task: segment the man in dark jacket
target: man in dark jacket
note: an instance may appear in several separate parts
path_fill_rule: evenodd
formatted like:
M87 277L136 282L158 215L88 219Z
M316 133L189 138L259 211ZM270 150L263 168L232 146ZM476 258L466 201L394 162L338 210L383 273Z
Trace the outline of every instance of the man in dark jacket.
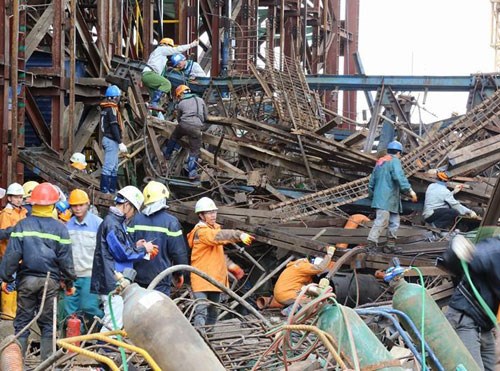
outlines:
M462 235L457 235L452 240L449 248L445 253L442 260L443 265L458 276L463 276L451 298L446 315L449 321L481 369L494 371L496 362L494 329L496 325L496 320L495 316L498 310L500 301L500 271L498 267L500 260L500 236L481 240L476 246ZM467 262L471 280L488 307L491 315L487 315L487 310L482 307L472 289L469 280L464 274L460 261Z
M400 159L403 148L401 143L397 141L393 141L389 143L387 148L388 154L378 159L369 181L369 196L372 200L371 207L376 209L376 218L370 231L368 237L368 249L373 250L378 249L379 238L385 228L387 228L387 248L392 252L400 252L400 249L396 249L395 244L400 223L400 212L402 212L402 206L400 198L400 192L407 193L411 196L413 202L417 202L417 197L406 177L403 170Z
M202 132L208 115L208 111L204 100L191 93L189 87L185 85L181 85L176 88L175 94L179 102L177 108L177 118L179 123L173 132L164 150L165 159L168 161L176 146L178 140L185 136L188 136L189 146L189 155L187 165L188 175L190 180L199 180L199 176L197 172L197 162L200 152L202 141Z
M122 142L124 126L118 104L121 96L121 91L116 85L112 85L107 88L105 95L106 99L100 104L101 110L100 126L103 134L102 143L104 151L104 160L100 183L101 192L106 193L115 193L117 185L117 177L119 152L126 153L127 149L126 145Z
M47 359L52 351L53 319L53 309L54 299L57 295L61 279L65 284L67 295L72 295L73 282L76 278L73 263L71 242L68 231L62 223L52 218L53 206L59 199L59 192L51 183L42 183L34 188L28 201L33 205L32 215L22 220L15 226L10 238L5 255L0 266L0 276L2 280L2 291L8 291L9 284L16 280L18 293L17 300L17 313L13 323L17 335L33 318L40 305L47 272L51 272L47 284L47 290L42 312L37 322L41 331L41 360ZM22 347L23 355L26 351L29 329L18 337ZM17 278L13 277L17 272Z
M187 251L187 247L179 221L174 216L167 212L167 206L166 201L169 196L169 191L165 185L155 181L151 181L146 186L143 191L145 207L141 213L136 215L132 223L133 225L129 230L133 235L135 240L143 239L147 241L151 241L158 246L159 252L157 257L153 261L142 260L135 263L134 267L137 272L135 281L141 286L146 287L159 273L173 265L184 264L188 264ZM157 290L169 296L170 293L171 280L169 276L164 279L156 286ZM179 288L182 286L184 279L181 271L173 274L174 284Z
M115 272L122 272L126 268L132 268L134 262L145 258L147 254L153 252L153 245L143 240L135 242L127 231L127 227L135 213L139 211L143 202L143 196L139 189L133 186L127 186L119 191L115 199L115 206L110 207L109 213L99 227L97 232L91 279L90 292L99 294L104 308L104 312L102 332L114 330L109 307L108 294L115 290L116 286ZM111 300L112 306L118 329L122 328L123 301L120 295L114 295Z

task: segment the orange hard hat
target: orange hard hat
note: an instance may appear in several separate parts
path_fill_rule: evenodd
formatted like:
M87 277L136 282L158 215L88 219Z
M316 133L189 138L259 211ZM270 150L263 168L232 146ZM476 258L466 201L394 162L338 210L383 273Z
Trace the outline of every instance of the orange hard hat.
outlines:
M448 181L450 178L450 176L448 172L444 171L438 171L436 174L437 178L442 181Z
M58 191L55 186L48 182L44 182L36 186L33 190L30 198L26 201L33 205L52 205L56 203L59 199L60 195Z
M69 204L72 205L80 205L85 204L90 202L89 196L88 195L84 190L78 189L74 189L70 194L68 200Z
M190 92L190 88L188 86L184 85L180 85L176 88L175 93L175 95L178 99L180 96L180 95L186 92Z
M68 209L63 212L59 212L58 214L58 218L62 221L66 223L67 222L71 219L72 215L71 211L72 210Z

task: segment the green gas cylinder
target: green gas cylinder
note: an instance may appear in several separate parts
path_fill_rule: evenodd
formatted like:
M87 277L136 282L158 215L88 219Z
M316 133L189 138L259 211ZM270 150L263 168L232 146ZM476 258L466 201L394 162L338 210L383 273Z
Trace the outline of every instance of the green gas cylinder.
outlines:
M340 353L347 358L350 364L354 365L353 358L354 354L349 337L349 331L354 344L361 369L371 369L397 371L403 371L398 360L394 358L371 330L353 309L339 305L326 307L320 314L318 321L318 327L332 336L338 345Z
M424 322L424 339L433 351L445 370L455 370L461 365L469 371L481 370L452 327L439 307L425 289L425 294L424 313L425 317ZM419 330L422 328L422 286L409 283L402 278L393 282L394 287L393 304L393 308L403 312L409 316ZM411 330L407 329L417 344L420 344ZM426 360L430 362L431 358Z

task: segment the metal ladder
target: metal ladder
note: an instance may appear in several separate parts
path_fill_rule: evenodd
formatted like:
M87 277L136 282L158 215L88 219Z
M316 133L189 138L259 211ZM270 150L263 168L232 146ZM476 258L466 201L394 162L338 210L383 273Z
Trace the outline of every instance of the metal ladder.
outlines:
M418 171L431 168L440 164L449 152L453 151L468 139L489 124L500 122L497 115L500 111L500 90L454 123L442 130L402 158L402 163L405 174L409 177ZM302 218L333 209L343 205L368 197L369 175L360 179L296 199L271 205L271 209L276 210L277 216L284 222Z

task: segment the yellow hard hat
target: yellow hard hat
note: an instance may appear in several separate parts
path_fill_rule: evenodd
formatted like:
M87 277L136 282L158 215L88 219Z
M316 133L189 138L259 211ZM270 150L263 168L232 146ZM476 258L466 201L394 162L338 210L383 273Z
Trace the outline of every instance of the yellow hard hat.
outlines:
M88 195L84 190L78 189L76 189L71 192L69 196L68 201L70 205L80 205L85 204L90 202L90 200Z
M28 181L23 184L24 195L23 198L27 198L30 197L33 190L39 183L35 181Z
M170 38L163 38L162 40L161 38L159 45L163 44L173 47L174 45L174 40Z
M144 201L144 206L160 200L164 198L168 199L170 195L168 188L163 184L159 182L155 181L150 181L146 186L143 191Z

